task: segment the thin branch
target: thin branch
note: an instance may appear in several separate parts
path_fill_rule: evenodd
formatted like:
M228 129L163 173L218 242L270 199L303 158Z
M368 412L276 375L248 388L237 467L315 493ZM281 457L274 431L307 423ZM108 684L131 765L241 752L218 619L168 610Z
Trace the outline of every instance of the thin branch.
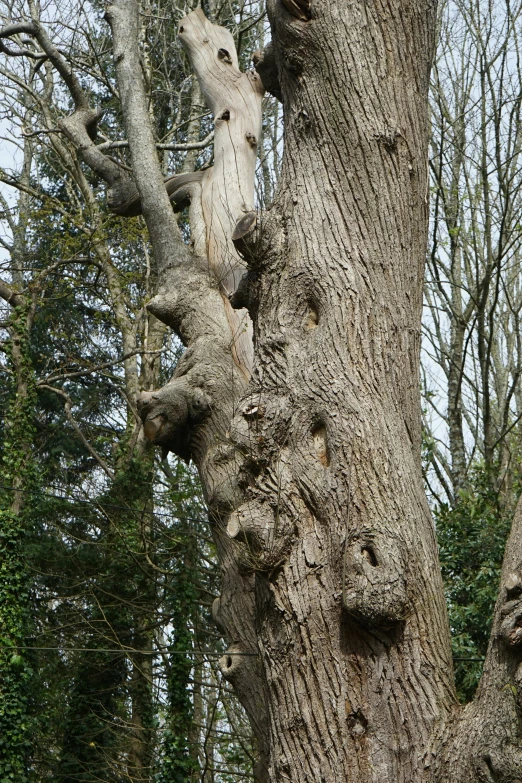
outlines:
M80 439L88 451L104 471L111 480L114 480L114 474L107 464L91 445L83 434L78 424L72 415L72 400L64 391L55 387L43 383L39 384L40 388L49 390L64 398L64 407L67 418Z

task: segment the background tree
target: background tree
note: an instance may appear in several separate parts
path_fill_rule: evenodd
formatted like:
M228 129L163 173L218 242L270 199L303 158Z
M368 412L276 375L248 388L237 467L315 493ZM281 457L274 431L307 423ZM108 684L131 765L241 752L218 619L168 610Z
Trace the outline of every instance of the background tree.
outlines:
M432 495L454 638L454 653L457 658L481 658L486 652L505 542L520 489L520 278L520 221L521 217L520 140L521 75L519 57L521 3L502 5L456 1L442 4L440 11L440 42L432 76L432 136L430 158L432 194L432 229L427 263L424 372L426 477ZM480 661L466 660L457 663L457 683L463 695L471 696L481 671Z

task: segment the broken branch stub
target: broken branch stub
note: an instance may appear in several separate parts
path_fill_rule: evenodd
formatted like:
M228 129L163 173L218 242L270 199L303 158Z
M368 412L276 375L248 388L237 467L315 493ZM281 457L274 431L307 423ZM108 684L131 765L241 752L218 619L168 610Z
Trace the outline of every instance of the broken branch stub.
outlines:
M134 217L142 214L141 198L136 185L130 178L122 178L111 186L108 192L108 207L114 213L124 217ZM181 211L191 203L194 185L200 185L205 172L199 171L167 176L164 181L166 190L175 212Z
M248 264L249 259L252 254L252 249L255 242L255 230L257 226L257 215L255 211L250 211L241 217L235 226L232 235L232 241L237 251Z
M252 56L252 61L255 68L261 77L264 86L267 91L282 103L282 95L273 44L269 43L263 50L256 51Z
M206 230L206 247L209 264L219 282L229 323L234 337L233 352L235 360L249 376L252 365L252 327L246 310L234 311L227 298L234 293L245 271L245 264L232 243L232 236L237 223L246 214L254 211L254 190L257 143L261 133L263 85L256 71L241 73L232 34L224 28L212 24L199 7L182 19L179 28L180 39L195 71L205 100L215 119L214 167L205 171L202 181L201 203Z

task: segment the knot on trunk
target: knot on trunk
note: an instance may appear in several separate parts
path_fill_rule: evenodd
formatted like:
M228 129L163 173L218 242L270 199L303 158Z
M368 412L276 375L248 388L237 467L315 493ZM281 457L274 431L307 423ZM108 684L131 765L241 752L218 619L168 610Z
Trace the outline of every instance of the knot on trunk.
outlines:
M505 598L504 603L501 609L501 620L500 632L501 636L508 646L513 647L519 647L522 643L522 578L520 570L517 570L508 575L505 582Z
M354 535L347 543L344 568L343 605L347 612L367 627L387 630L406 618L409 610L409 605L403 549L400 541L385 534L372 531L364 531Z
M273 531L273 517L263 506L252 503L247 503L238 510L232 513L229 518L227 524L227 534L230 538L247 545L253 558L254 558L256 553L264 549L268 544L271 532Z
M142 207L141 198L136 185L132 179L122 173L121 177L113 181L107 193L107 204L111 212L124 217L134 217L142 214ZM166 177L164 181L166 190L175 212L181 211L190 204L195 194L199 195L204 172L199 170L191 173L173 175Z
M262 50L255 51L252 57L252 61L257 72L261 78L264 88L277 99L282 102L282 95L275 55L274 45L270 43Z
M239 310L244 308L248 310L250 315L251 279L248 272L245 272L242 277L235 291L228 297L232 308Z
M214 524L221 525L221 520L227 517L241 502L243 498L243 492L238 484L238 475L244 460L244 456L224 433L221 441L212 446L208 452L208 460L207 464L209 469L207 481L207 502L212 510L211 519Z
M148 311L161 321L175 330L185 345L193 343L202 336L209 336L216 349L231 340L222 304L223 300L218 288L218 284L204 259L189 254L186 246L180 241L178 245L171 248L172 256L171 266L164 270L165 281L158 293L146 305Z
M501 743L501 746L480 756L475 765L475 770L478 781L493 781L496 783L509 783L522 780L522 751L515 744L509 742Z
M259 654L255 649L246 642L234 642L219 660L218 665L224 679L231 683L240 701L246 710L257 736L260 758L254 774L254 779L260 783L266 783L266 767L268 751L268 738L267 731L268 721Z
M238 544L237 561L242 571L270 571L278 565L283 560L291 534L294 528L290 517L278 508L273 509L269 503L261 499L254 499L246 502L230 515L227 524L227 535Z
M248 651L245 651L240 644L232 644L225 654L219 660L218 665L223 677L234 685L243 676L247 676L249 667L248 666Z
M152 392L143 392L136 400L139 413L143 423L145 436L148 440L173 452L187 461L191 457L190 440L193 428L208 412L210 408L210 402L204 391L200 388L191 386L186 376L172 381L160 390Z
M219 596L213 600L211 611L212 617L218 629L222 634L226 634L226 629L223 620L221 616L221 597Z
M259 289L260 277L257 269L249 268L242 276L235 291L229 297L230 306L235 310L246 310L252 322L256 322L259 303Z
M259 223L256 211L249 211L240 218L236 224L232 234L232 241L236 250L249 266L256 266L259 255Z

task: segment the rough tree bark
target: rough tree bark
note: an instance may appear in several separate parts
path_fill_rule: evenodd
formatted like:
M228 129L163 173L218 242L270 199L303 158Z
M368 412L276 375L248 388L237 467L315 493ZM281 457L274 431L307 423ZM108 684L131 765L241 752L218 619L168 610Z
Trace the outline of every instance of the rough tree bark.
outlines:
M259 741L260 762L255 772L258 781L393 783L521 780L519 678L522 577L519 512L508 549L487 665L475 703L460 712L455 701L448 626L433 526L423 490L420 455L419 347L427 214L428 77L434 46L435 0L349 0L270 0L271 49L255 58L265 86L283 99L285 122L284 163L276 202L263 216L253 212L253 172L262 87L258 76L241 74L230 36L196 11L180 22L180 35L216 120L215 166L211 173L163 179L152 134L139 57L137 0L114 0L106 11L114 37L114 59L135 181L115 171L92 145L95 122L72 75L34 22L14 31L34 35L71 90L76 112L61 124L83 157L111 185L110 204L120 215L144 212L163 285L148 309L176 331L188 348L167 387L139 397L145 435L152 441L197 464L205 490L223 572L223 591L214 608L216 619L232 643L220 666L247 710ZM191 203L195 252L191 254L180 238L169 200ZM254 360L251 366L247 315L233 316L227 297L236 308L247 308L253 322Z
M253 376L229 428L218 435L230 447L218 453L230 476L238 475L238 494L217 505L209 492L218 528L226 528L240 572L253 575L257 645L262 666L262 692L269 711L262 727L269 737L267 771L269 780L417 780L423 776L430 739L454 703L448 631L434 535L420 475L420 426L418 386L422 276L426 237L427 86L433 42L433 7L398 4L394 12L323 4L272 4L273 56L262 60L275 65L285 111L285 160L277 202L263 218L236 212L238 223L233 237L249 268L232 301L247 306L254 321L256 348ZM247 679L250 661L231 654L249 647L229 630L230 595L225 590L218 607L221 623L236 644L223 663L223 672L236 686ZM180 440L168 415L169 437L158 437L152 428L166 390L144 404L145 426L153 439L180 453ZM205 95L204 76L192 58ZM189 22L181 21L182 37Z
M251 469L247 503L238 511L253 541L258 528L268 527L269 536L257 535L256 579L258 639L264 667L270 728L270 779L300 781L421 781L431 736L453 704L449 639L433 529L421 482L418 374L422 277L426 238L427 92L435 13L433 3L341 4L312 2L308 15L271 3L273 39L285 114L285 157L277 201L262 223L250 263L250 303L256 339L256 358L250 398L265 414L249 428L264 440L251 459L260 474ZM245 425L235 420L235 440L253 443Z

